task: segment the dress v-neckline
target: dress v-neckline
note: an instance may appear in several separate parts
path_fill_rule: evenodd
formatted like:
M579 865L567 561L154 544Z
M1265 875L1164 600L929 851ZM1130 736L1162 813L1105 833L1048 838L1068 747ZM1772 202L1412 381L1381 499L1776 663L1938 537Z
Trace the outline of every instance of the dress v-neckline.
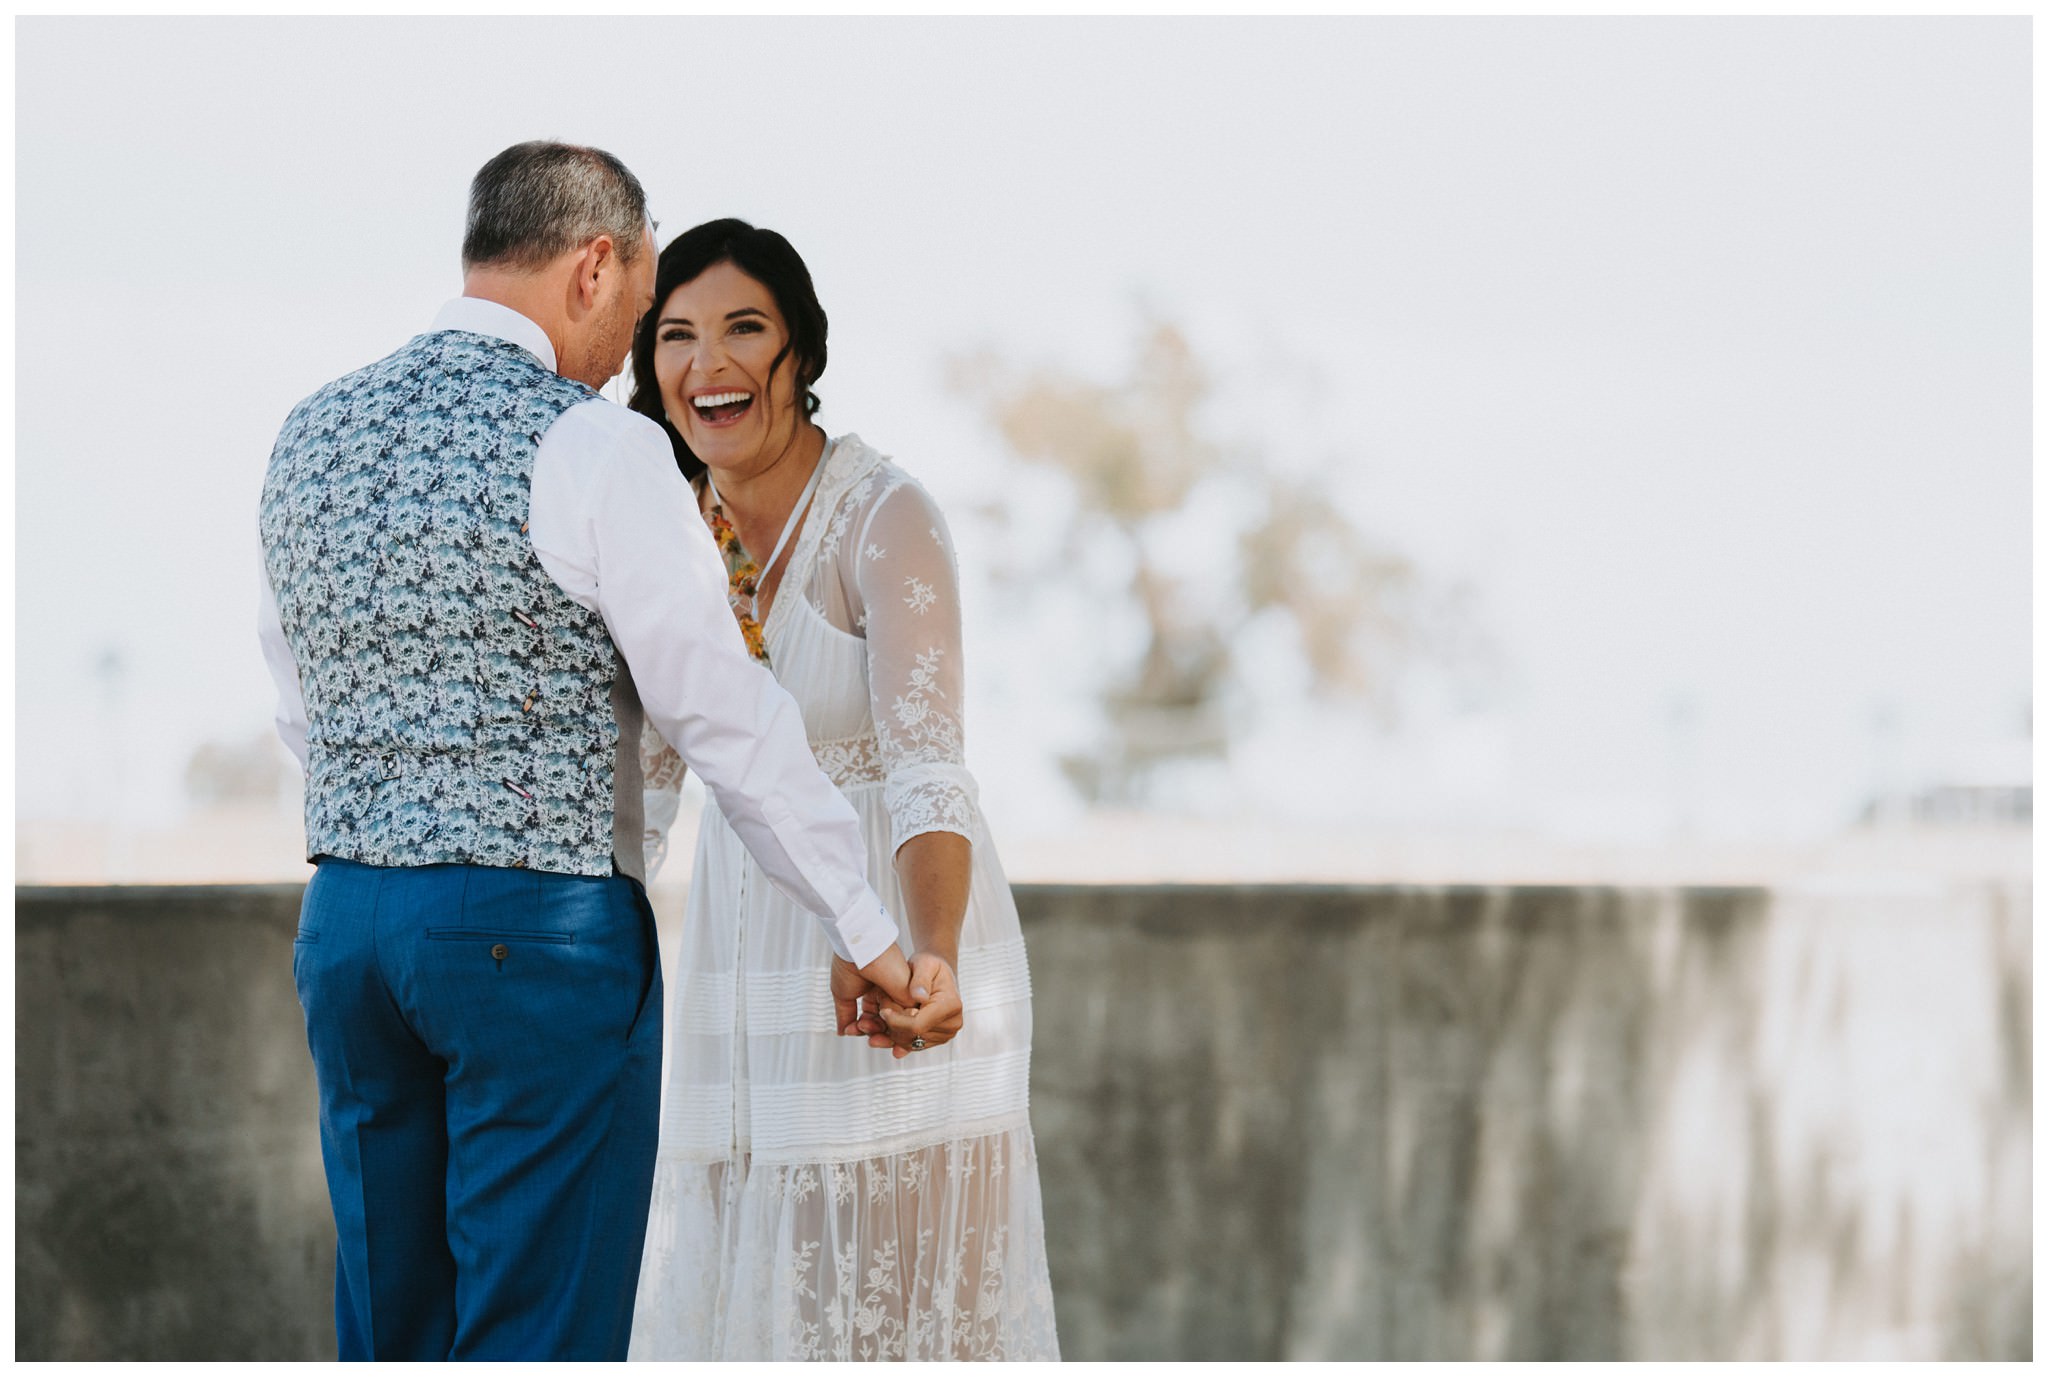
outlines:
M756 622L764 652L787 617L782 608L794 578L798 600L809 602L802 590L812 574L823 535L830 523L831 515L853 485L884 457L865 447L856 434L829 437L813 477L816 485L807 505L793 509L793 518L800 513L802 518L789 542L788 564L778 582L767 615ZM814 607L824 625L840 631ZM715 495L715 486L707 484L707 497ZM766 569L757 576L766 579ZM772 652L767 661L773 666Z
M764 583L786 544L789 550L788 562L776 583L768 612L760 621L764 642L770 638L786 600L783 595L791 587L791 577L797 572L813 523L811 519L824 492L827 467L832 461L838 447L835 439L828 437L813 473L786 522L783 533L762 574ZM802 596L799 584L798 597Z
M809 514L822 490L827 466L838 448L837 438L828 436L812 473L785 522L783 530L767 561L757 566L755 591L748 595L755 624L765 651L791 574L797 567L802 547L811 527ZM776 579L768 613L763 617L759 611L760 596L785 548L789 549L789 561L782 575ZM707 517L715 514L730 527L732 519L723 512L723 500L707 471L705 483L708 505ZM742 542L737 548L744 554L745 548Z

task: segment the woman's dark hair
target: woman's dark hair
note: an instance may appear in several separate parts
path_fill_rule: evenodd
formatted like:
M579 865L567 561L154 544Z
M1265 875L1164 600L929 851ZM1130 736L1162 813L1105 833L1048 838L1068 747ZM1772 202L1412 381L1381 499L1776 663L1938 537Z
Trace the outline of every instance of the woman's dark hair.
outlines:
M801 417L812 416L822 405L811 387L825 370L827 358L827 320L804 261L781 234L731 218L703 223L682 233L662 250L658 262L653 307L643 316L635 332L632 354L634 384L628 405L659 423L668 435L684 476L692 481L706 470L667 418L655 374L654 359L658 319L664 304L675 290L717 264L728 262L768 288L787 326L789 338L770 366L768 383L786 359L793 359Z

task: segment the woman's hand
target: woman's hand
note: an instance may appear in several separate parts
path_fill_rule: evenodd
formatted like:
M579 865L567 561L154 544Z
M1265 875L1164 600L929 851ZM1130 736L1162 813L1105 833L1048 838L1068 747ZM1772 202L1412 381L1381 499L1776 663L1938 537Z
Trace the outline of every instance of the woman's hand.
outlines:
M863 1026L863 999L890 999L900 1005L907 1000L914 1002L912 970L898 948L891 946L865 967L857 968L835 954L830 961L830 987L836 1026L842 1036L854 1036L869 1030Z
M896 1059L945 1044L959 1034L964 1024L964 1007L951 959L934 951L923 951L910 958L910 982L912 1002L907 1005L873 990L862 1000L858 1030L868 1034L871 1048L892 1048Z

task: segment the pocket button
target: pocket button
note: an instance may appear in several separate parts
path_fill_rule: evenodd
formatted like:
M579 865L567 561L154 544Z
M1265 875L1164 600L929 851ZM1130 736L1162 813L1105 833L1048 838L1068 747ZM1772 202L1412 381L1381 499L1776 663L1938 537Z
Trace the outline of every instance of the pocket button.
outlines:
M491 954L494 959L501 961L509 955L509 949L506 944L500 943L492 945Z

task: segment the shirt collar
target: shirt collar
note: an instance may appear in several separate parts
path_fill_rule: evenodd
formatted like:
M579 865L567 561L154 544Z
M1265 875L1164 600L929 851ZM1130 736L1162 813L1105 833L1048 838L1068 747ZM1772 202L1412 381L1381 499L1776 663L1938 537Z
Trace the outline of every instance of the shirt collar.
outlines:
M516 310L490 300L463 296L451 300L442 307L429 328L433 331L456 330L498 338L523 348L535 355L551 372L557 369L556 353L541 325Z

